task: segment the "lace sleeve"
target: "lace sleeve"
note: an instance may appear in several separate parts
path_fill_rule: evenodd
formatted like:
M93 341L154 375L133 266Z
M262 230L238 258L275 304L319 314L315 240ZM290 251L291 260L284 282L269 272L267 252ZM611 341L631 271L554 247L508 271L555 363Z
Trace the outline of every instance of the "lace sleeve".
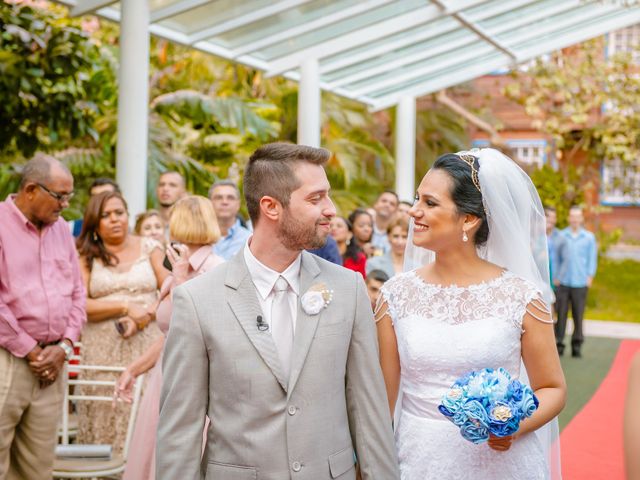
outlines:
M550 308L547 305L542 298L541 292L538 292L538 295L529 302L526 307L526 313L527 313L537 320L546 323L553 324L554 322L552 317Z
M543 298L542 292L532 283L520 277L518 281L522 296L516 315L516 320L519 326L522 330L522 325L524 317L527 313L540 322L553 324L553 322L550 309Z
M389 288L390 284L388 283L381 288L380 294L376 303L374 314L374 318L376 323L388 316L391 321L393 325L395 316L393 306L392 295Z

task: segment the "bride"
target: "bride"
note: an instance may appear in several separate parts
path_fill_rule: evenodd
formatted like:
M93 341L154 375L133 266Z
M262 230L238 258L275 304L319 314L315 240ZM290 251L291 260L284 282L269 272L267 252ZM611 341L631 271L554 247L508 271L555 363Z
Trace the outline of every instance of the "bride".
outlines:
M529 178L512 160L492 148L442 155L422 180L411 211L412 227L405 261L420 258L419 267L394 277L385 284L376 311L381 363L392 413L396 412L396 439L402 480L471 478L494 479L545 479L551 476L547 440L535 432L550 422L557 427L556 417L565 404L566 386L556 349L552 322L548 304L552 301L548 271L544 215L539 197ZM539 400L539 407L532 416L521 423L518 432L507 438L492 437L484 444L472 444L461 436L457 427L442 415L437 408L443 395L457 378L473 370L504 367L512 376L530 384Z

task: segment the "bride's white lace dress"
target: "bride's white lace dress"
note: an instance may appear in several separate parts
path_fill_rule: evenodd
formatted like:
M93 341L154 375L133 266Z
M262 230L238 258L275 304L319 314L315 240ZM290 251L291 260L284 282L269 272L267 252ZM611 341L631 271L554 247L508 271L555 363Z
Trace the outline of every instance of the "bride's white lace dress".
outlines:
M396 427L396 439L402 480L447 479L475 478L484 480L521 479L543 480L549 477L545 455L536 435L532 433L519 437L506 452L492 450L486 443L474 444L464 439L457 428L437 410L441 397L457 378L472 370L503 367L516 379L520 375L522 322L528 304L540 295L533 284L507 271L494 280L468 287L442 286L425 283L414 271L395 276L381 290L396 332L401 368L401 393L400 415Z

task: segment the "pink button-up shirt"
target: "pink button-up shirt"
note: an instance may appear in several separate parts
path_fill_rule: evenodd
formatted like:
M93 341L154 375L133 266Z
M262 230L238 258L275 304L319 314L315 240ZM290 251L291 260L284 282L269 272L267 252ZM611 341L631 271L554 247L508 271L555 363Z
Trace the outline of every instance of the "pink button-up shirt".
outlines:
M59 219L55 224L45 226L40 232L15 205L13 195L0 204L0 346L18 357L24 357L39 343L49 343L66 338L77 341L86 319L85 307L86 295L80 272L77 253L66 221Z

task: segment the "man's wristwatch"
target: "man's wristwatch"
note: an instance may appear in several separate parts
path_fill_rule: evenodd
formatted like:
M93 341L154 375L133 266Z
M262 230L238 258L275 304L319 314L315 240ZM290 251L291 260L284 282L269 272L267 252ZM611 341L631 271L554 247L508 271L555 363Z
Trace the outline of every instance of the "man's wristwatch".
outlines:
M71 357L73 354L73 347L71 347L68 343L63 340L56 345L60 347L64 350L65 354L65 360L68 361Z

